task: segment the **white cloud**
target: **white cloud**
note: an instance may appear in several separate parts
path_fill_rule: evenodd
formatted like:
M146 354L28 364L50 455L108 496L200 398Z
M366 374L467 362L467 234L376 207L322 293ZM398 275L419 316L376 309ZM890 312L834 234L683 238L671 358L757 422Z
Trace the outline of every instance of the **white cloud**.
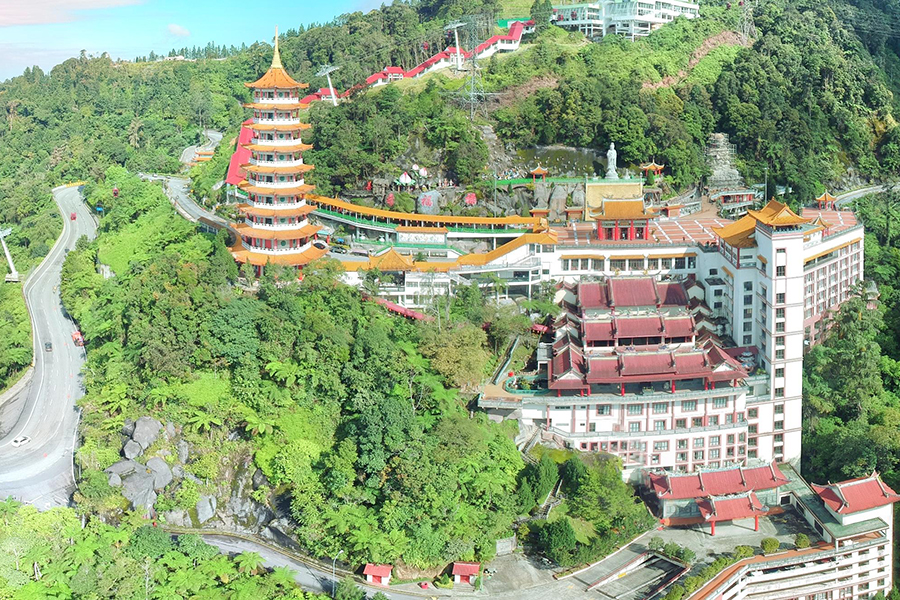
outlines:
M0 0L0 27L40 24L69 22L77 19L77 11L100 9L140 4L145 0Z
M177 37L186 37L190 36L190 31L184 27L180 25L172 23L168 25L167 29L170 34Z

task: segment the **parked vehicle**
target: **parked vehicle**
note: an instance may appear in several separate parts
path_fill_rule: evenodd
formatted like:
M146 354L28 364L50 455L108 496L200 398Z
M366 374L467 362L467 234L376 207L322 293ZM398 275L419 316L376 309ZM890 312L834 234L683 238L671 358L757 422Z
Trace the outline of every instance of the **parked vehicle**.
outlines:
M338 246L332 246L330 249L332 253L339 254L346 254L348 253L348 249L346 247Z

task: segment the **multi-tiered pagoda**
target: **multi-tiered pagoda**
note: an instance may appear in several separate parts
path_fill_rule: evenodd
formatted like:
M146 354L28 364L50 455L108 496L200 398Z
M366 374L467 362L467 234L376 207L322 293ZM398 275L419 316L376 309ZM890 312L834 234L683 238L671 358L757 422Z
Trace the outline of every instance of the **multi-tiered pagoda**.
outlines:
M309 106L301 103L299 90L307 88L308 84L299 83L288 75L281 63L276 29L274 54L271 67L259 80L244 84L253 90L253 102L244 106L253 110L253 117L247 126L253 133L250 143L243 146L250 151L250 162L241 166L247 177L238 185L248 196L248 202L237 207L244 216L243 222L231 224L240 238L230 250L238 262L252 264L259 274L263 266L269 263L300 267L325 254L328 248L322 243L313 244L313 240L320 227L309 223L308 216L315 208L306 203L306 196L315 186L305 184L304 174L314 168L303 161L303 152L312 146L301 141L301 132L311 126L300 121L299 112Z

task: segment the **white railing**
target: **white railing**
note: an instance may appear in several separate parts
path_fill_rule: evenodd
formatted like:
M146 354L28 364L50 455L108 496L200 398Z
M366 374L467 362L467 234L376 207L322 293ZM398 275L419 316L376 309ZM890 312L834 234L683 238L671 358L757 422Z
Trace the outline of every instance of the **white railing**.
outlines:
M268 188L274 190L295 187L304 185L303 177L296 181L270 182L257 180L248 177L248 183L254 186L262 188Z
M292 139L264 139L257 137L251 138L251 144L271 146L290 146L303 143L300 138Z
M257 117L254 119L254 123L258 124L267 125L295 125L300 123L299 118L290 118L286 119L272 118L273 119Z
M258 247L254 247L242 241L242 246L247 250L252 252L270 255L297 254L304 252L312 247L312 243L309 242L299 247L270 248Z
M309 223L308 219L303 219L302 221L295 223L274 223L270 224L255 222L245 218L245 223L249 226L258 229L278 231L297 229L307 226Z
M248 164L259 166L282 167L292 167L299 166L304 164L302 159L294 160L262 160L251 158Z
M299 105L301 99L299 96L288 98L264 98L258 97L254 95L254 102L261 104L269 104L288 105L295 104Z
M299 202L287 203L270 203L255 201L249 201L248 204L254 208L263 209L286 210L299 208L307 205L305 199L301 199Z

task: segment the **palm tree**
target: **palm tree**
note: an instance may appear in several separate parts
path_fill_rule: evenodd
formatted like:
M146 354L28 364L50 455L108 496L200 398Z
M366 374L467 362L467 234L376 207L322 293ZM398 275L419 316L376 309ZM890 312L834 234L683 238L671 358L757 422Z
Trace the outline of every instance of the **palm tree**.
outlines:
M141 129L143 125L141 118L135 117L128 126L128 137L129 145L136 149L140 147Z
M292 589L297 586L296 579L295 580L296 573L288 567L275 567L269 577L270 581L285 591Z
M272 420L261 416L249 409L246 415L245 415L243 424L245 431L253 435L259 435L261 436L274 431L274 424Z
M264 565L262 557L256 552L244 552L236 557L234 560L239 572L255 575L262 569Z
M298 365L291 360L284 362L275 361L269 362L266 366L266 370L272 378L283 383L288 386L293 386L300 372Z
M234 565L230 559L224 555L217 555L208 561L201 567L201 571L208 576L218 579L221 583L226 584L231 580L236 573Z

